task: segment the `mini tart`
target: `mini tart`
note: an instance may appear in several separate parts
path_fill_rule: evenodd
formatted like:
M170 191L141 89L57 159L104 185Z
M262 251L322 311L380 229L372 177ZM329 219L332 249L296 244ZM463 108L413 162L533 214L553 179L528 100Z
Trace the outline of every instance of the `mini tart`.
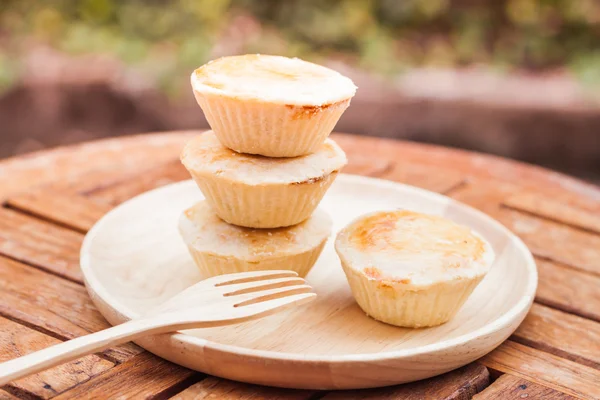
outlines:
M293 158L270 158L261 156L237 153L222 145L211 130L187 142L181 156L182 162L189 171L204 195L219 217L232 224L254 228L274 228L294 225L307 219L315 209L343 166L347 163L345 154L334 141L328 139L313 153L305 156Z
M313 216L300 224L291 227L272 229L253 229L230 225L219 218L206 201L201 201L185 211L181 216L179 223L179 231L203 277L206 278L222 274L259 270L287 269L295 271L303 278L308 273L318 258L331 232L331 220L327 213L318 209Z
M294 58L256 54L250 55L225 57L212 61L197 69L191 74L191 83L195 97L212 129L223 144L237 152L275 157L294 157L311 153L319 149L349 104L357 89L350 79L328 68Z
M345 228L337 235L335 246L354 297L361 308L373 318L394 325L405 327L425 327L438 325L446 322L454 316L488 271L494 259L493 250L487 242L468 228L441 217L402 210L377 212L360 217Z

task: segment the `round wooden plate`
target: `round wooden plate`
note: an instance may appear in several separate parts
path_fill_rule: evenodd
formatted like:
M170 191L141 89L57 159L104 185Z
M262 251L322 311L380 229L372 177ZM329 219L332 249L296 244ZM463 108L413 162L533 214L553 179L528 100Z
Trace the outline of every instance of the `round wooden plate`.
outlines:
M139 339L136 343L159 356L189 368L225 378L259 384L292 388L339 389L378 387L422 379L446 372L473 361L495 348L513 332L524 318L533 301L537 284L537 272L533 257L521 240L497 222L479 211L443 196L420 189L387 181L341 174L319 205L332 215L335 233L357 216L374 210L404 208L444 216L478 231L493 245L497 258L490 272L454 318L442 326L426 329L407 329L390 326L367 317L354 302L333 246L333 235L307 279L319 296L312 303L256 321L227 327L194 330ZM178 217L183 210L202 198L202 194L192 181L185 181L145 193L117 207L102 218L86 236L81 253L81 266L88 290L95 304L111 324L118 324L138 315L201 279L177 231Z

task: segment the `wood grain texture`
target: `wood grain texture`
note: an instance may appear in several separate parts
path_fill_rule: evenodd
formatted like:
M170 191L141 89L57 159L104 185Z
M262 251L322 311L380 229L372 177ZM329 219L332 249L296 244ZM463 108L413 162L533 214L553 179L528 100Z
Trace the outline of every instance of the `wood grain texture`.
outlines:
M363 399L374 400L391 400L395 399L410 400L432 399L441 400L468 400L489 385L489 374L486 368L479 364L471 364L454 371L432 378L399 386L386 388L331 393L322 398L325 400L359 400Z
M349 162L342 172L347 173L381 178L412 185L440 193L444 193L462 183L466 175L463 171L453 170L446 165L425 166L421 163L409 162L404 159L405 152L399 149L396 142L391 142L383 152L386 142L368 141L364 144L362 139L344 135L333 135L334 139L337 140L347 154ZM389 149L397 148L396 153L390 153ZM373 154L378 154L374 158Z
M333 133L332 136L350 157L354 154L371 154L376 157L411 164L434 167L451 168L466 177L479 179L490 182L518 183L522 190L529 190L565 201L569 199L575 204L584 204L586 198L592 203L600 202L600 189L594 185L588 184L566 175L539 167L494 156L432 145L387 139Z
M161 359L148 353L143 353L115 367L103 374L94 378L55 398L57 400L86 398L91 399L122 399L167 398L201 378L199 374Z
M33 327L62 340L67 340L111 327L101 314L97 311L84 287L79 284L54 277L47 273L0 256L0 314L11 319ZM144 350L135 345L130 343L108 350L103 353L114 361L122 362Z
M563 190L553 192L552 196L547 196L552 199L552 200L575 208L580 209L594 213L600 212L600 198L593 196L578 195L570 190L568 183L563 186ZM542 193L533 192L539 195L545 195Z
M600 324L583 318L537 304L534 304L530 312L524 321L513 335L513 340L517 340L521 343L571 360L600 370Z
M481 359L480 362L492 370L510 374L579 398L594 400L600 398L600 370L582 365L572 361L511 341L506 341L495 350Z
M503 204L508 207L561 223L600 234L600 213L596 210L587 210L580 208L551 199L540 196L534 193L521 193L508 197Z
M92 191L101 189L104 187L117 184L134 176L136 176L144 170L151 167L140 165L136 168L128 169L124 169L115 159L115 162L98 165L96 169L87 170L78 175L71 175L63 179L54 181L38 189L43 191L47 188L54 191L84 195Z
M119 204L141 193L172 183L190 178L189 174L178 159L172 160L157 167L153 167L134 175L131 175L114 184L104 186L91 191L87 194L95 199L99 199L114 205Z
M83 282L79 266L79 250L83 238L81 234L72 231L15 211L0 207L0 253L6 256L40 268L73 281Z
M148 135L138 135L126 137L108 139L33 153L28 154L0 161L0 179L3 183L0 187L0 200L4 200L11 195L58 182L70 181L91 171L104 168L111 164L118 164L122 174L126 174L145 169L150 161L156 165L178 156L185 142L199 131L181 131L166 134Z
M48 190L30 192L19 195L9 197L7 203L10 207L63 226L66 226L83 233L87 232L96 221L113 207L108 204L76 194Z
M378 177L385 173L393 168L393 161L387 159L370 157L368 154L354 154L348 159L348 163L342 170L343 173L356 174L365 176Z
M533 253L538 256L569 265L575 268L600 276L600 235L590 233L568 226L512 211L501 213L500 220L504 223L516 234L523 239Z
M24 393L44 398L50 398L75 386L111 368L114 364L95 355L91 355L48 370L43 372L14 382L3 388L14 394ZM58 343L58 340L4 318L0 317L0 361L5 361L49 346Z
M503 184L478 180L470 182L452 192L451 197L480 209L498 220L510 229L521 238L535 255L574 267L600 276L600 235L588 232L552 221L502 207L501 204L514 193L519 191L518 187L512 184Z
M9 393L2 390L0 390L0 400L18 400L19 398Z
M494 383L478 394L473 397L473 400L494 400L517 399L555 400L574 400L577 398L544 386L508 374L504 374L497 379Z
M262 386L247 384L213 377L209 377L193 385L171 398L173 400L210 400L214 399L229 400L258 400L262 399L277 400L308 400L314 397L318 392L306 390L292 390Z
M600 282L600 277L576 270L572 268L545 260L537 259L539 279L536 301L543 304L574 314L600 322Z
M462 184L465 180L465 176L459 172L446 167L426 167L416 164L405 163L401 159L394 163L392 168L378 177L419 187L428 190L440 193L446 193Z

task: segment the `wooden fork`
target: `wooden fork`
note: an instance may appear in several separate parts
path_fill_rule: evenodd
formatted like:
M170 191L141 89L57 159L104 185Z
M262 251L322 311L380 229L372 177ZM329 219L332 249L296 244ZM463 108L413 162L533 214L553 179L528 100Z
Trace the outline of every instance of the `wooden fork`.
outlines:
M188 288L141 317L107 329L71 340L0 364L0 386L25 376L36 373L56 365L147 335L163 333L186 329L212 327L239 323L259 318L314 299L316 294L311 292L311 287L293 271L271 270L222 275L204 280Z

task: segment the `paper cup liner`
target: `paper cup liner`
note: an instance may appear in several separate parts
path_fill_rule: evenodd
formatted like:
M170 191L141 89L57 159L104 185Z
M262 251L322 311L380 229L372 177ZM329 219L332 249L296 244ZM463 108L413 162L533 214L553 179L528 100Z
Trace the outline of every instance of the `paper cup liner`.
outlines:
M244 100L194 91L196 99L212 129L221 143L225 146L240 153L257 154L269 157L294 157L309 154L315 151L322 145L333 129L339 119L350 103L350 99L322 106L300 106Z
M190 171L192 176L209 203L219 217L229 223L243 227L256 228L275 228L295 225L310 217L337 176L337 172L333 172L317 180L311 180L299 183L281 184L250 185L238 182L234 182L215 176L208 176L200 175Z
M437 285L421 290L409 290L401 288L400 284L388 284L368 277L352 268L342 261L342 265L354 297L358 304L365 313L375 319L396 326L416 328L435 326L449 321L458 311L484 276L467 279L463 279Z
M269 258L259 261L248 261L230 256L224 256L203 251L199 251L192 246L188 246L189 251L201 273L203 278L207 278L219 275L232 273L265 270L291 270L297 272L300 277L305 277L309 272L316 262L327 240L325 238L322 242L310 250L300 253Z

